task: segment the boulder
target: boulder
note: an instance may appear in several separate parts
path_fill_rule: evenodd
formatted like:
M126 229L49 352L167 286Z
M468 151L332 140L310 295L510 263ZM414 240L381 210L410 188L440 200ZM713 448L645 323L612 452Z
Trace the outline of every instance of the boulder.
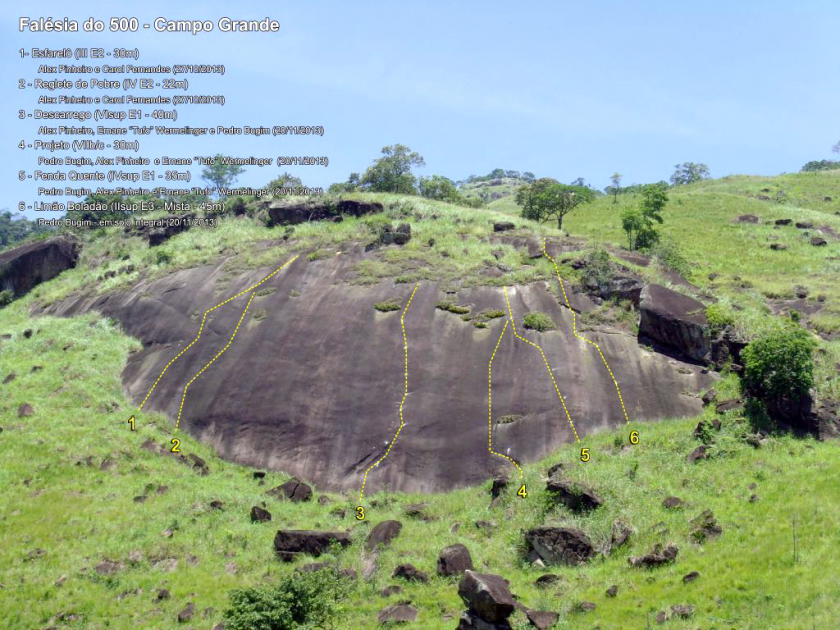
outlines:
M547 630L555 625L559 619L559 614L555 612L525 609L525 614L530 624L539 630Z
M437 574L443 576L459 576L467 570L473 570L473 562L469 551L465 545L458 543L445 548L440 552L437 564Z
M723 369L727 362L742 364L741 353L746 348L747 344L735 330L729 326L723 329L711 343L710 352L710 360L718 370Z
M618 592L618 586L616 585L612 585L606 589L605 593L607 597L612 598L616 597Z
M184 623L191 620L194 615L195 611L195 607L194 603L190 602L185 608L178 613L177 618L178 623Z
M751 214L741 215L741 216L737 217L736 222L739 223L746 223L755 224L759 223L759 217Z
M266 522L271 521L272 517L270 512L258 506L254 506L251 508L250 517L252 522Z
M493 479L490 492L493 499L498 498L503 492L509 484L509 478L502 476L498 476Z
M385 245L395 244L398 245L405 245L411 238L411 226L407 223L403 223L394 228L391 226L385 226L380 233L380 242Z
M493 225L494 232L499 232L510 231L515 229L515 224L511 222L495 222Z
M782 219L779 219L775 220L775 225L783 226L785 225L789 225L792 223L792 219L786 218Z
M377 618L380 624L389 622L394 623L414 622L417 618L418 611L412 606L408 604L395 604L382 609L379 613Z
M34 409L29 403L23 403L18 409L17 415L21 418L26 417L30 417L34 415Z
M510 616L514 612L515 604L507 582L504 578L498 575L477 573L467 569L459 583L458 593L467 606L469 611L482 620L491 623L505 623Z
M673 617L678 617L683 619L687 619L692 617L694 610L694 606L690 605L671 605L671 612Z
M649 338L671 348L692 359L702 362L709 353L711 348L708 324L705 313L705 306L697 300L662 286L653 284L645 287L641 293L639 335Z
M709 405L716 400L718 393L716 389L711 388L705 392L702 397L702 402L705 407Z
M296 478L293 478L288 481L267 492L267 494L279 499L285 498L290 500L295 503L310 501L312 494L312 487Z
M813 223L809 221L798 221L795 223L795 227L799 229L812 229L813 227Z
M679 550L676 545L670 544L663 548L661 544L656 544L652 550L646 554L639 557L630 557L627 562L632 566L656 567L671 563L675 561Z
M367 537L365 546L366 550L371 551L375 549L380 545L386 547L390 545L391 541L397 537L400 533L402 528L402 522L394 520L387 520L379 523L370 531Z
M428 583L429 580L426 574L410 564L406 563L397 566L394 570L392 577L399 577L409 581L415 581L423 583Z
M193 470L201 476L205 476L209 474L209 469L204 459L192 453L185 458L184 459L185 462L192 466Z
M696 571L692 571L685 575L682 579L683 583L687 584L693 582L700 577L700 573Z
M583 532L573 527L552 527L548 526L535 528L527 531L525 535L529 548L529 552L533 552L547 564L559 564L572 566L584 563L591 559L595 554L591 539Z
M717 404L716 407L716 413L724 413L728 411L733 411L742 410L744 407L744 401L738 397L733 399L728 399Z
M615 521L612 527L611 542L610 549L616 549L621 547L626 544L633 533L632 529L621 521Z
M674 509L682 507L684 503L684 501L678 497L674 496L668 496L663 502L663 506L667 509Z
M63 236L21 246L0 254L0 291L8 290L16 297L20 297L39 284L55 277L64 271L76 266L81 248L77 239L67 236Z
M465 611L461 616L456 630L511 630L511 627L507 620L499 623L492 623L483 620L474 613L470 611Z
M562 578L555 574L545 574L540 576L536 579L534 584L539 588L544 588L556 583L560 582Z
M292 561L300 554L307 554L317 557L329 550L330 545L334 542L343 547L352 544L348 532L335 532L304 530L279 530L274 539L274 546L276 554L284 561Z
M700 460L708 459L707 446L705 445L700 445L686 457L689 463L695 463Z
M827 243L826 239L818 236L813 236L810 240L810 245L818 247L825 246L828 244Z
M553 496L555 501L564 505L574 512L580 513L593 510L601 506L603 503L602 499L589 487L579 482L562 479L557 475L550 478L547 484L547 489Z
M701 543L718 536L722 533L722 528L718 523L711 510L706 509L702 512L690 522L692 527L691 534L694 540Z

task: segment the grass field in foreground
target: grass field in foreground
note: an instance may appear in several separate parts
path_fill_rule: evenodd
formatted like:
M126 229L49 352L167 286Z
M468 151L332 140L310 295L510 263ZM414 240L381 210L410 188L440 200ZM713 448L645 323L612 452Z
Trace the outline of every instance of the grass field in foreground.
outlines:
M286 478L269 472L264 486L257 485L249 470L223 461L181 432L182 451L202 456L211 472L203 478L176 460L138 448L145 439L168 443L172 426L160 415L140 414L136 433L125 422L135 410L122 394L119 375L128 353L138 345L109 323L89 316L68 320L28 317L29 297L0 311L0 333L13 336L0 342L0 381L13 371L17 378L0 386L0 584L4 628L27 629L56 625L61 628L210 628L220 620L230 589L271 582L294 567L275 560L271 543L277 528L352 530L355 543L338 558L343 566L359 567L363 537L374 523L394 517L404 522L403 533L380 557L378 573L370 584L359 579L342 608L337 628L376 628L376 613L385 605L409 598L420 611L416 628L454 628L461 609L456 580L434 577L436 557L442 547L461 541L471 550L476 569L505 576L524 605L561 612L563 628L644 628L658 611L679 603L696 606L692 620L667 622L669 628L745 629L834 628L839 615L840 505L840 445L779 435L757 450L740 439L749 426L737 413L725 415L709 461L689 465L684 457L699 443L691 436L697 419L676 419L582 438L593 454L590 463L578 463L578 445L562 448L545 461L524 467L528 498L515 497L515 483L501 506L489 509L488 485L431 496L396 494L371 496L367 522L357 523L352 516L357 493L329 494L331 505L282 503L263 494ZM522 553L523 530L546 523L573 523L588 533L598 547L606 544L612 522L619 518L637 530L629 546L580 568L541 569L527 564ZM591 483L605 500L605 506L589 516L575 516L549 502L543 491L546 465L565 461L571 477ZM678 543L681 552L675 565L649 571L629 567L627 557L646 552L657 541ZM433 577L428 585L402 584L404 593L387 598L379 596L395 565L409 561ZM701 546L690 541L689 520L708 507L724 530L720 537ZM264 499L275 518L270 524L251 524L248 509ZM403 515L404 505L424 501L432 521L415 521ZM539 591L532 583L550 570L564 577L557 587ZM190 624L177 624L176 614L190 601L198 611ZM105 559L122 564L112 575L100 575L93 568ZM673 494L687 501L681 510L665 510L661 500ZM586 600L597 604L593 613L573 613L575 603ZM729 376L718 385L723 395L734 394L735 382ZM78 616L74 622L49 621L60 612ZM640 431L639 445L627 445L629 429ZM701 578L686 586L681 577L698 570ZM17 409L31 403L35 414L20 418ZM620 588L614 600L603 593L613 583ZM488 520L495 529L489 534L474 523ZM158 602L156 591L167 588L172 597ZM211 508L211 500L223 501L223 511ZM798 560L792 555L795 522ZM484 409L476 409L476 421L484 423ZM517 612L515 628L526 627Z

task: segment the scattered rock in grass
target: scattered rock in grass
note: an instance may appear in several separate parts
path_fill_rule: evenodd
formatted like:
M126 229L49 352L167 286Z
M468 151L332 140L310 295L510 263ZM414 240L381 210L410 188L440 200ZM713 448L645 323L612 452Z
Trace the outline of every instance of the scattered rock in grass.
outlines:
M205 476L209 474L209 469L205 461L200 457L196 455L191 453L186 458L186 459L196 473L197 472L200 476Z
M59 587L63 585L67 579L68 576L65 574L55 580L54 585L55 587Z
M564 505L573 512L579 513L593 510L603 505L602 499L588 486L579 482L561 479L558 474L548 480L547 485L547 489L552 495L556 502Z
M713 402L715 402L718 394L717 389L711 388L705 392L702 397L702 402L704 406L708 406Z
M799 229L812 229L813 227L813 223L809 221L798 221L795 223L795 227Z
M2 383L4 385L9 383L15 380L16 376L16 372L10 372L4 379Z
M744 401L738 397L733 399L729 399L721 402L716 405L716 413L724 413L728 411L732 411L741 410L744 408Z
M194 615L195 611L195 605L191 602L186 605L186 607L178 613L177 618L178 623L184 623L192 619Z
M577 603L574 607L575 612L593 612L596 608L596 604L591 602L585 601Z
M706 509L697 516L690 522L692 526L691 534L695 541L702 543L709 539L719 536L722 532L722 528L718 523L711 510Z
M675 509L680 508L684 505L684 501L680 498L675 496L670 496L663 500L663 507L667 509Z
M170 594L169 590L165 589L159 589L156 595L156 599L160 601L165 600L170 598Z
M252 522L266 522L271 521L272 517L271 513L269 511L258 506L252 506L250 513L250 517Z
M153 568L166 572L174 572L178 567L178 560L175 558L165 558L155 562L153 565Z
M468 549L465 545L458 543L445 548L440 552L437 564L437 574L443 576L460 576L465 570L474 570L472 559Z
M23 334L24 336L24 338L29 339L32 337L33 333L34 332L30 329L26 329Z
M525 535L530 556L538 557L548 564L556 564L573 566L584 563L591 559L595 553L591 540L585 533L578 529L570 527L538 527L527 531Z
M134 565L138 564L143 561L144 557L142 550L132 550L128 555L128 562Z
M616 596L618 592L618 586L616 585L611 585L605 592L606 596L612 598L616 597Z
M555 612L531 610L526 608L524 612L530 624L539 630L547 630L555 625L559 619L559 614Z
M700 573L696 571L692 571L685 575L682 579L683 583L687 584L695 581L700 577Z
M264 479L266 475L266 471L254 471L252 475L254 479Z
M115 467L115 463L111 458L106 458L102 460L99 469L101 471L106 471L110 470Z
M292 478L279 486L267 492L267 494L276 498L285 498L291 500L293 503L306 502L310 500L312 496L312 487L296 478Z
M332 503L332 501L328 496L324 495L320 495L318 499L318 504L321 505L327 505L331 503Z
M34 409L29 403L24 403L19 407L18 412L18 417L22 418L25 417L30 417L34 415Z
M398 594L402 592L402 587L398 585L390 585L381 590L379 594L383 597L389 597L392 595Z
M633 533L633 530L626 524L620 521L615 521L612 526L611 545L611 549L616 549L621 547L626 544Z
M502 494L509 484L509 479L505 476L498 476L493 479L490 492L493 499L498 497Z
M496 530L498 526L495 521L478 520L474 523L476 528L482 531L487 535L491 535Z
M818 247L825 246L828 244L827 243L826 239L817 236L813 236L810 240L810 245Z
M380 623L397 623L412 622L416 621L418 612L414 607L408 604L395 604L382 609L379 613L377 618Z
M224 508L223 502L219 500L212 500L209 504L210 508L216 510L223 510Z
M380 233L380 242L384 245L396 244L401 246L407 243L411 238L411 226L407 223L401 223L395 228L392 226L384 226Z
M690 463L695 463L698 461L708 459L707 446L705 445L700 445L693 451L688 455L687 460Z
M784 251L788 249L788 246L784 244L780 243L773 243L771 244L770 245L770 249L776 251Z
M656 619L657 623L662 624L664 624L668 619L668 613L665 611L659 611L657 614Z
M371 551L375 549L380 545L386 547L390 545L391 541L399 535L403 526L400 521L392 520L387 520L379 523L371 530L366 539L365 549Z
M747 215L742 215L736 218L735 222L740 223L746 223L755 224L759 223L759 217L755 215L749 214L745 214Z
M510 231L515 229L514 223L510 222L497 222L493 224L494 232L499 232Z
M554 476L565 468L565 465L562 461L553 465L547 469L546 474L549 479Z
M671 610L672 616L678 617L682 619L687 619L691 618L694 612L694 606L690 605L672 605Z
M426 521L433 521L437 519L426 512L429 504L423 503L413 504L405 506L404 513L409 517L417 520Z
M775 220L775 225L783 226L792 224L792 219L788 218L782 218L784 219L779 219Z
M552 585L562 581L561 577L555 574L543 574L536 579L534 583L538 588L544 588Z
M145 495L138 495L133 498L134 503L143 503L147 500L147 496Z
M410 564L406 563L397 566L394 570L392 577L398 577L410 581L414 581L424 583L428 583L429 579L426 574Z
M632 566L656 567L671 563L675 561L679 550L677 546L673 544L669 544L663 548L661 544L656 544L652 550L643 556L635 557L630 557L627 562Z
M101 575L112 575L114 574L123 568L122 563L115 562L108 560L104 560L98 564L94 568L94 570Z

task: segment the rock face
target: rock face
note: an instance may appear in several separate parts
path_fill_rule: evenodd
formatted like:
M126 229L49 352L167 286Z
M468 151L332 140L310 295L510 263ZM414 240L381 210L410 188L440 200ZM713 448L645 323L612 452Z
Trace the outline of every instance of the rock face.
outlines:
M404 308L414 287L389 280L365 288L350 283L358 264L372 258L359 247L311 264L302 256L259 288L276 291L255 297L250 310L264 309L268 317L258 325L242 325L231 347L190 388L179 426L229 460L261 470L283 471L325 491L359 491L366 469L384 453L397 413L405 368L400 315L376 312L372 304L397 299ZM366 492L438 492L487 482L498 471L499 460L487 451L487 424L475 423L475 411L487 405L487 362L506 318L489 320L485 331L437 309L442 287L434 281L422 281L404 318L409 349L409 395L403 411L408 427L386 460L368 474ZM46 308L45 313L64 317L96 311L119 322L125 332L141 341L143 349L130 355L121 376L129 396L139 406L164 368L196 338L200 322L192 317L258 283L288 259L283 257L274 265L232 276L222 264L181 271L112 295L80 294ZM534 462L575 439L538 351L507 332L493 362L493 401L527 415L527 421L500 425L492 431L497 444L519 462ZM573 401L572 418L581 436L625 423L614 385L595 349L573 337L572 313L539 283L507 288L515 317L533 310L549 314L559 329L538 339L565 398ZM645 354L631 334L588 331L586 336L599 345L621 387L625 403L639 422L699 414L700 400L679 394L685 391L702 391L712 384L713 374L683 375L667 356ZM225 346L248 301L247 293L214 311L198 342L170 366L144 408L176 418L184 385ZM456 303L471 305L471 313L507 307L501 287L473 287L460 290ZM534 340L537 333L523 331L523 337Z
M392 540L398 536L402 528L402 522L394 520L390 520L380 522L371 530L366 539L366 550L371 551L375 549L380 545L384 547L389 546Z
M333 541L344 547L352 544L349 534L345 532L335 532L300 530L279 530L274 539L274 546L276 554L284 561L292 561L300 554L307 554L317 557L329 549Z
M437 574L443 576L457 576L462 574L468 570L473 570L473 564L471 556L467 547L459 543L445 548L440 552L437 565Z
M323 221L346 215L357 217L377 213L381 213L385 208L380 202L367 202L348 200L344 200L334 204L329 204L322 201L309 201L301 203L289 203L285 201L273 201L266 204L271 225L281 225L298 224L310 221Z
M42 282L48 281L66 270L76 266L80 251L80 246L77 240L63 236L15 248L0 255L0 291L8 290L16 297L20 297Z
M578 513L593 510L601 506L603 503L602 499L589 487L582 483L563 479L556 475L547 482L547 489L553 496L556 501L564 505L571 510Z
M547 564L578 565L586 562L594 556L595 552L591 541L585 533L577 529L569 527L540 527L529 530L525 535L530 550Z
M458 592L468 608L468 612L491 624L507 623L507 620L514 611L515 604L506 580L500 576L491 574L480 574L470 570L464 573L459 584Z
M696 361L702 361L709 353L711 348L704 304L690 297L671 290L662 285L647 285L641 293L639 334L661 343Z
M631 276L617 275L607 282L602 284L592 281L588 281L584 287L588 292L602 299L606 299L617 298L621 300L629 300L634 306L638 307L640 302L641 295L644 285L640 279Z

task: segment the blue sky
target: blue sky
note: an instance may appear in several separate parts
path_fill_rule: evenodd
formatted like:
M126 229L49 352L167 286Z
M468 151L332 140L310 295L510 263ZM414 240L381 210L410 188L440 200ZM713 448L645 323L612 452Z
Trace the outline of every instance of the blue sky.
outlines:
M144 139L141 156L191 156L221 153L238 156L327 155L331 166L289 168L309 185L326 186L368 166L384 145L400 142L423 154L428 165L417 174L439 173L455 179L501 167L569 181L581 176L601 189L617 169L628 183L667 179L677 161L707 162L714 177L730 174L773 174L798 170L807 160L831 157L830 146L840 139L838 61L840 2L711 1L703 3L645 2L483 1L441 2L330 1L300 2L168 2L120 3L121 9L107 9L99 2L34 2L0 7L4 47L1 164L4 175L0 207L15 210L19 201L35 202L35 184L18 182L18 169L35 170L36 153L15 148L20 139L34 140L37 121L19 122L17 109L32 110L40 92L16 89L18 78L34 79L38 61L18 57L18 48L80 46L140 48L139 64L224 63L227 75L190 76L192 94L225 94L227 105L181 108L177 126L320 124L327 130L323 138L266 138ZM143 23L162 16L171 19L272 18L281 22L281 32L265 34L142 32L130 35L73 33L19 33L19 16L69 18L136 16ZM281 169L249 167L238 184L261 186Z

